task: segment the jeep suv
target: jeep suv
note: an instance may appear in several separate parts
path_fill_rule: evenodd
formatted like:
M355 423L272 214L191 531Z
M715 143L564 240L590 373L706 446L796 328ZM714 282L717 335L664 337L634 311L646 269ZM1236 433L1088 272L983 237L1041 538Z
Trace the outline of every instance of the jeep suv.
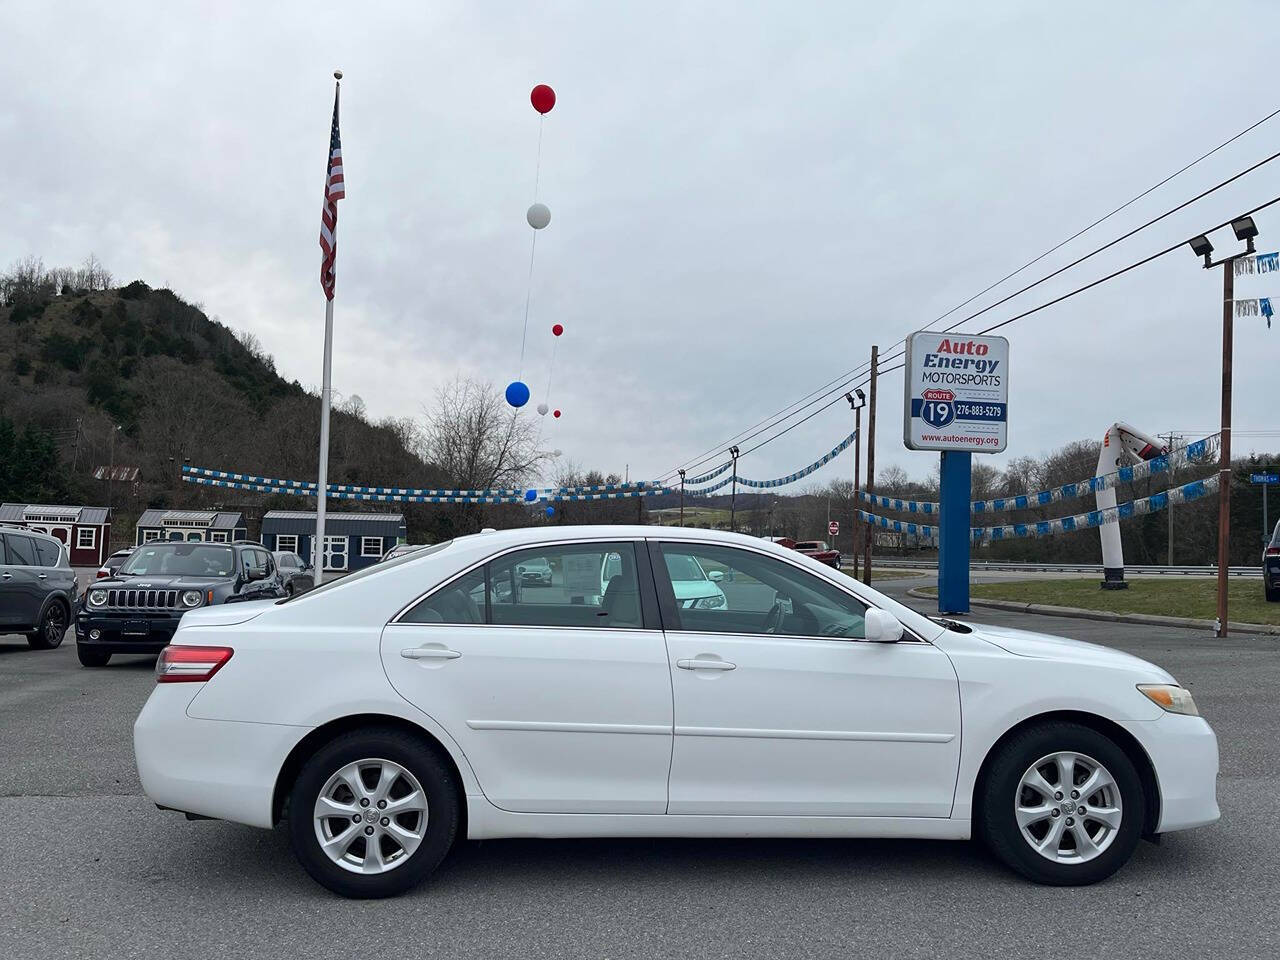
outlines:
M1263 552L1263 575L1265 599L1269 602L1280 602L1280 523L1277 523L1271 539Z
M114 653L156 654L169 643L185 610L229 602L284 597L286 590L272 555L260 544L244 542L230 544L172 541L139 545L113 576L96 581L87 589L74 617L78 659L86 667L105 666Z
M17 526L2 526L0 530L0 633L25 633L29 646L35 649L53 649L61 644L77 599L77 581L64 546L55 538Z

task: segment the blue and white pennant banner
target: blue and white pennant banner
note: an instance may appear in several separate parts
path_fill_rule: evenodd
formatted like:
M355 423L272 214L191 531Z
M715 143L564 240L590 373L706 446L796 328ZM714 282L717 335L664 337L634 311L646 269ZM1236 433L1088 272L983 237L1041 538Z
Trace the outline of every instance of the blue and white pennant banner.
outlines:
M1218 436L1215 434L1159 457L1131 466L1123 467L1113 473L1095 477L1030 494L1016 495L971 503L971 514L1025 509L1078 498L1123 484L1167 472L1172 469L1217 460ZM863 502L894 511L935 516L941 511L937 502L906 500L869 494L861 490L859 496Z
M705 494L722 488L735 481L742 486L756 489L780 487L793 483L813 473L834 459L856 441L857 435L856 429L828 453L816 461L802 469L786 476L770 480L755 480L734 476L725 479L714 485L697 490L686 491L695 494ZM724 472L732 463L721 466L711 473L692 481L686 481L686 485L712 478Z
M723 464L710 472L695 478L689 478L685 480L686 486L692 486L709 481L719 476L732 467L732 460Z
M1271 326L1271 320L1274 312L1270 298L1258 298L1254 299L1234 299L1234 316L1237 318L1262 316L1266 318L1268 330Z
M518 491L509 495L488 495L389 493L365 493L336 489L330 484L328 497L335 499L368 502L385 502L451 504L520 504L528 502ZM215 486L255 492L315 496L314 483L311 490L306 490L295 484L276 484L233 480L184 474L182 481L203 486ZM662 495L672 491L661 487L651 486L646 489L589 493L550 493L541 499L559 502L574 502Z
M1256 273L1261 274L1280 271L1280 252L1271 252L1245 257L1239 257L1233 260L1233 266L1234 276L1251 275Z
M1039 522L991 527L970 527L971 540L976 543L992 542L1002 540L1044 536L1095 528L1130 517L1158 512L1170 506L1194 501L1216 493L1219 478L1215 475L1203 480L1194 481L1151 496L1105 509ZM914 535L929 540L937 540L937 527L883 517L859 510L858 518L874 527Z

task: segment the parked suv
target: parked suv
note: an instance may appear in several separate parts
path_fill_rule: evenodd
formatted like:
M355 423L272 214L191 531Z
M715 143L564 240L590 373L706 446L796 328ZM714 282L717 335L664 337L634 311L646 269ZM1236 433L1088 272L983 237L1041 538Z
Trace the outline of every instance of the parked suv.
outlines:
M77 598L77 581L64 546L53 537L16 526L0 527L0 633L25 633L30 646L35 649L50 649L59 646L67 629Z
M1268 602L1280 602L1280 523L1277 523L1269 544L1264 548L1263 563L1263 574L1265 597Z
M260 544L244 542L225 544L199 542L160 541L139 545L114 576L93 582L76 610L75 627L78 659L85 667L105 666L114 653L156 654L168 644L186 610L234 601L284 597L287 591L272 555Z

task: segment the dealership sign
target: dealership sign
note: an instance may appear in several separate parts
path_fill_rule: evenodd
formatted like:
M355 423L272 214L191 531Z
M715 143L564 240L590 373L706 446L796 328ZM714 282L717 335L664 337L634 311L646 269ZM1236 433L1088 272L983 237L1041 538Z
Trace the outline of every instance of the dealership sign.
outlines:
M907 338L905 358L904 442L908 449L930 451L962 450L983 453L998 453L1007 447L1008 341L1004 338L918 331Z

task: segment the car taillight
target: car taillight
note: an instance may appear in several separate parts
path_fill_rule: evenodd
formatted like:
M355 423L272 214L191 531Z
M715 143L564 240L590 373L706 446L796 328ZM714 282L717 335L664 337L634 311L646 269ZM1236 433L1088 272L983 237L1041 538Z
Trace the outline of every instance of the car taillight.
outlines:
M1266 548L1266 556L1280 556L1280 547L1273 547L1275 546Z
M203 682L209 680L233 655L233 649L228 647L185 645L169 645L163 649L156 663L157 683L182 682Z
M97 579L106 578L110 576L110 571L104 568L97 571L96 577Z

